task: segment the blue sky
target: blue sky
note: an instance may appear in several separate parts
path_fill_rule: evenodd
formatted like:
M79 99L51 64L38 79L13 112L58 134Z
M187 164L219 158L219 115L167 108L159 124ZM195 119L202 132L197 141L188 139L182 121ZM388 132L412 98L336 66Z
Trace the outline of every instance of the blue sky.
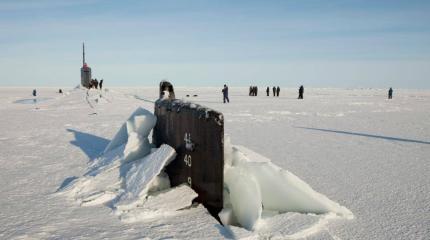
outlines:
M178 86L220 86L227 82L230 86L267 85L276 85L292 87L303 84L311 87L361 87L430 88L430 1L340 0L327 1L313 0L243 1L188 0L124 1L98 1L30 0L8 1L1 0L0 5L0 86L75 86L80 82L81 53L82 41L86 43L87 62L93 70L93 77L106 79L104 84L114 86L154 86L162 79L168 79Z

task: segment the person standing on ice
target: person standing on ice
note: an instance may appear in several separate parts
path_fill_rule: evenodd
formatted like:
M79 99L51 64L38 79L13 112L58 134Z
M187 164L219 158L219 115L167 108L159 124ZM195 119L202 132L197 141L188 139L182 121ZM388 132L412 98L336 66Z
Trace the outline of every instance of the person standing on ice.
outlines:
M225 104L227 100L227 103L229 103L228 92L228 88L226 84L224 84L224 88L222 89L223 97L223 101Z
M266 89L267 96L269 96L270 90L270 88L268 86Z
M103 79L101 79L99 83L99 87L101 91L102 89Z
M36 89L33 89L33 90L32 94L35 98L37 94Z
M393 90L390 86L390 88L388 92L388 99L392 99Z
M273 93L274 98L276 95L276 88L274 85L272 89Z
M276 90L277 94L277 97L279 97L280 89L279 85Z
M299 89L299 94L298 99L303 99L304 88L302 84Z

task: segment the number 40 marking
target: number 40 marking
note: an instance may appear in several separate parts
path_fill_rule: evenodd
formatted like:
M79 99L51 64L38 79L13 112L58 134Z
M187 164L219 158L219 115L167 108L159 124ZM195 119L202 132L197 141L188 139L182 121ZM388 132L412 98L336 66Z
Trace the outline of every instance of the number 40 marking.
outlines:
M189 167L193 166L192 165L191 155L187 155L187 153L184 158L184 160L185 164Z

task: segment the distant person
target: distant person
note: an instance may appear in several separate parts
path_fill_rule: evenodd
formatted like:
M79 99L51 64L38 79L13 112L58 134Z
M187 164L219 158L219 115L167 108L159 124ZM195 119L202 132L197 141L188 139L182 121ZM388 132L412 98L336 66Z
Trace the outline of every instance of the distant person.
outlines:
M62 89L59 89L59 93L62 94L63 93Z
M393 90L390 86L390 89L388 91L388 99L392 99L393 91Z
M272 89L273 93L274 98L276 95L276 88L275 85Z
M223 97L223 101L225 104L227 100L227 103L229 103L228 92L228 88L226 84L224 84L224 88L222 89Z
M94 84L93 84L96 90L97 88L98 90L98 81L96 78L94 81Z
M280 89L279 85L276 90L277 94L277 97L279 97Z
M304 89L304 88L302 84L299 89L299 94L298 99L303 99Z
M258 94L258 88L259 87L255 86L255 96L259 95Z
M269 96L270 92L270 88L268 86L266 89L267 96Z
M35 90L34 88L32 94L35 98L37 95L36 88Z
M249 96L252 96L252 86L250 86L249 89Z
M99 83L99 87L101 91L102 89L103 79L101 79Z

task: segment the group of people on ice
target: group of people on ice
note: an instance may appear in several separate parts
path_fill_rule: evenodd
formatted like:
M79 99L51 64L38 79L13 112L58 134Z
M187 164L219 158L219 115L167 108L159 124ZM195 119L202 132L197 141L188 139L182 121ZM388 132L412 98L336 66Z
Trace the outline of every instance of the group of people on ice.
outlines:
M279 97L280 89L280 88L278 85L277 87L273 86L272 90L274 98L275 96ZM266 95L269 96L270 94L270 89L268 86L266 89Z
M228 88L226 84L224 84L224 88L222 89L223 97L223 102L226 103L226 102L229 103L228 92ZM258 87L256 86L250 86L249 89L249 96L257 96L258 92ZM298 90L298 99L303 99L304 97L304 89L303 85L301 85ZM275 96L279 97L280 92L280 88L278 85L277 87L273 86L272 90L274 98ZM393 89L390 87L388 91L388 99L392 99L393 93ZM271 95L270 94L270 88L268 87L267 86L266 91L267 96Z
M96 77L95 79L91 79L90 83L89 84L89 89L93 88L102 90L103 83L103 79L99 80L101 81L99 82Z
M257 96L258 94L258 87L256 86L250 86L249 89L249 96Z

